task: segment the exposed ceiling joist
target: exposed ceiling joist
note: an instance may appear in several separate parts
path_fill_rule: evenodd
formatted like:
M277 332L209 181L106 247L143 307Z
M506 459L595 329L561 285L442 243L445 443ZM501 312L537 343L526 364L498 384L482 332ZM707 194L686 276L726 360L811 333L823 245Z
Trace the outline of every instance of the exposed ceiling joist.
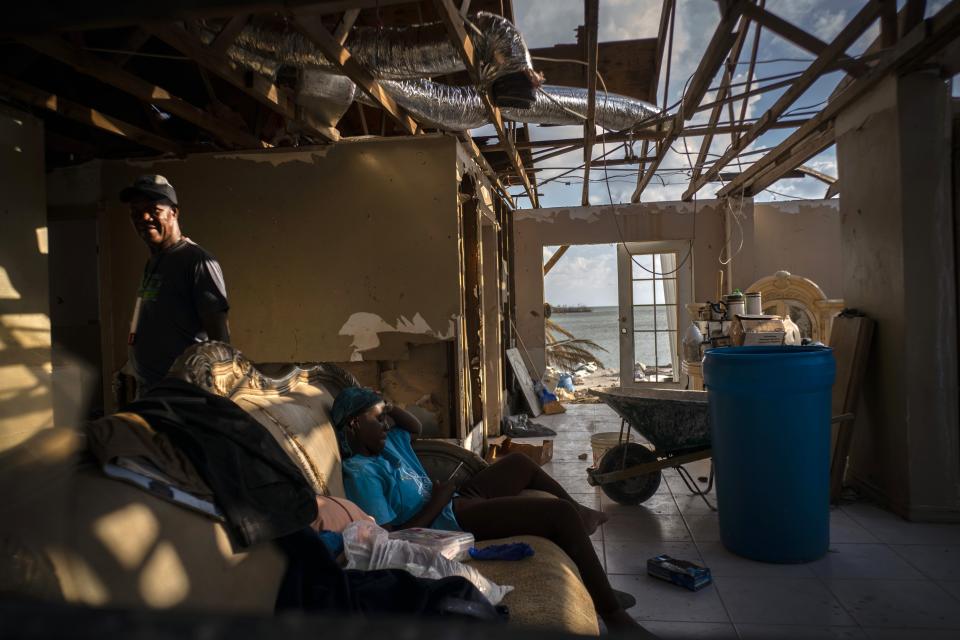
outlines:
M923 21L898 41L897 46L885 56L864 76L848 84L842 92L834 95L826 107L817 115L757 161L739 177L726 185L716 194L720 197L735 195L753 195L777 179L779 171L787 171L804 162L822 150L817 142L803 144L810 138L815 139L817 132L829 129L832 136L832 124L837 115L885 78L893 70L907 71L926 62L941 49L957 38L960 33L960 0L953 0L929 20Z
M490 181L507 203L511 209L516 209L516 204L508 191L499 178L496 172L491 166L469 134L465 132L461 132L458 137L464 145Z
M315 17L294 17L294 25L332 62L401 126L405 132L412 135L422 133L419 126L406 110L398 104L381 86L368 70L353 58L350 53Z
M91 108L62 98L55 94L36 88L12 78L0 76L0 91L7 95L27 104L56 113L64 117L161 152L178 154L182 154L182 149L173 141L154 134L134 125L108 115Z
M275 85L267 77L257 73L246 73L235 67L226 56L214 50L213 45L206 47L196 38L177 26L154 24L146 27L154 36L194 60L200 67L209 71L253 98L276 113L291 121L305 133L321 137L330 141L337 141L341 137L338 130L319 121L307 111L298 109L289 91Z
M691 181L695 181L699 178L702 168L706 161L713 139L713 131L719 122L719 119L725 104L733 104L725 102L730 90L730 86L733 80L742 49L750 26L750 19L745 15L741 17L736 38L727 59L720 87L716 95L714 107L709 117L707 126L708 130L701 143L697 159L693 167Z
M450 37L461 56L471 79L478 88L482 88L483 84L478 67L472 41L466 32L462 16L451 0L434 0L435 9L446 26ZM517 175L521 180L533 207L539 208L539 202L536 190L532 186L523 165L523 161L507 133L499 108L494 105L485 91L481 91L481 98L506 154Z
M692 117L707 91L735 40L735 36L733 30L740 15L739 9L745 0L724 5L721 3L723 13L700 62L692 78L676 115L669 125L666 137L660 142L657 155L650 166L641 165L641 170L638 174L638 184L631 198L631 202L639 202L641 195L667 154L673 142L678 136L683 127L683 121Z
M165 89L141 78L100 57L96 56L57 37L23 38L24 44L71 67L76 71L130 94L145 103L154 105L208 132L229 147L242 148L263 148L272 146L247 131L234 127L217 117L172 94Z
M747 2L743 7L743 11L749 18L801 48L815 55L819 55L827 48L827 44L806 31L796 26L766 9ZM868 69L867 65L846 55L842 55L837 58L838 63L849 73L855 77L864 74Z
M81 2L62 1L7 3L4 8L4 20L0 25L0 35L21 36L31 34L37 35L62 30L75 30L138 26L153 21L165 22L206 18L219 18L241 14L245 14L294 11L302 15L321 15L338 14L351 9L370 9L410 3L412 0L165 0L161 2L132 2L128 0L85 0Z
M587 78L588 100L586 118L584 125L584 146L583 150L584 166L584 179L582 189L582 206L589 206L589 179L595 133L596 97L597 79L599 0L584 0L584 13L586 36L585 40L587 71Z
M770 124L777 121L792 104L809 89L831 64L868 29L880 13L883 4L895 0L872 0L866 4L792 84L743 136L738 139L699 179L693 180L682 196L683 200L689 200L731 161L736 157L751 143L768 130Z
M248 23L251 16L247 15L238 15L231 18L210 44L208 47L209 52L213 54L221 55L225 54L227 50L236 39L242 29Z
M351 30L360 14L360 9L352 9L345 12L334 33L334 38L339 42L341 46L344 46Z

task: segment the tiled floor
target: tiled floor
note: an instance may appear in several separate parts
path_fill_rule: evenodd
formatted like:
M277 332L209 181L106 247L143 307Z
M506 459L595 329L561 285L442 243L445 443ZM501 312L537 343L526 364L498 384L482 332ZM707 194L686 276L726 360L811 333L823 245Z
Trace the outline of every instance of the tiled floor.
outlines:
M782 638L842 638L879 640L960 638L960 525L913 524L865 502L841 506L831 512L831 548L826 557L806 565L777 565L750 561L728 552L719 541L718 517L697 496L692 496L674 470L666 470L658 493L641 506L620 506L586 483L585 469L592 461L577 459L580 454L590 455L589 435L619 429L619 419L606 405L567 405L567 414L539 417L536 421L557 430L553 461L545 467L579 501L610 514L610 520L592 537L614 586L637 596L638 605L629 612L661 638L738 638L742 640ZM663 553L710 566L715 583L695 594L646 576L645 559ZM687 465L694 477L707 474L707 462Z

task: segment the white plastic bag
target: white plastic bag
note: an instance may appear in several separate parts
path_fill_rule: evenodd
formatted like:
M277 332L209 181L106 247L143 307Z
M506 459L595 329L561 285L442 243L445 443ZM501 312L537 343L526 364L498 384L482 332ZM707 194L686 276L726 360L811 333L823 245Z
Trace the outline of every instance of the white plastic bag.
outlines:
M437 579L452 576L460 576L468 580L494 605L499 604L505 595L513 590L512 586L497 584L489 580L472 567L444 557L430 548L401 540L393 540L388 537L388 532L374 523L367 521L356 521L347 526L343 533L344 547L348 569L368 570L387 569L402 569L418 577Z

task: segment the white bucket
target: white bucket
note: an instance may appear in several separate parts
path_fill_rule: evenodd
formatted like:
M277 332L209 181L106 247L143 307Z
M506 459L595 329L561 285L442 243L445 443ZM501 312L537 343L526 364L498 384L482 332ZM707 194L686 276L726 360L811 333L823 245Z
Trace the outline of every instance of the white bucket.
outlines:
M592 449L594 466L596 467L602 457L606 452L619 444L620 432L602 432L594 434L590 437L590 441ZM629 434L625 434L624 441L629 441Z

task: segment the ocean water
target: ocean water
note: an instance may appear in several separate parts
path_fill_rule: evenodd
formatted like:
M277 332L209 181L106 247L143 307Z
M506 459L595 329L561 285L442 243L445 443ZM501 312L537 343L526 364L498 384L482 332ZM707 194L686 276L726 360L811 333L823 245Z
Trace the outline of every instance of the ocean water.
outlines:
M619 308L615 306L604 307L593 307L591 312L575 313L554 313L550 318L555 322L578 338L592 340L605 349L595 354L606 368L615 369L620 368ZM635 360L652 366L655 361L654 333L635 333ZM654 310L650 308L635 308L635 327L652 327ZM661 365L670 363L670 337L666 334L659 334L658 352ZM657 308L657 328L667 328L667 308Z

